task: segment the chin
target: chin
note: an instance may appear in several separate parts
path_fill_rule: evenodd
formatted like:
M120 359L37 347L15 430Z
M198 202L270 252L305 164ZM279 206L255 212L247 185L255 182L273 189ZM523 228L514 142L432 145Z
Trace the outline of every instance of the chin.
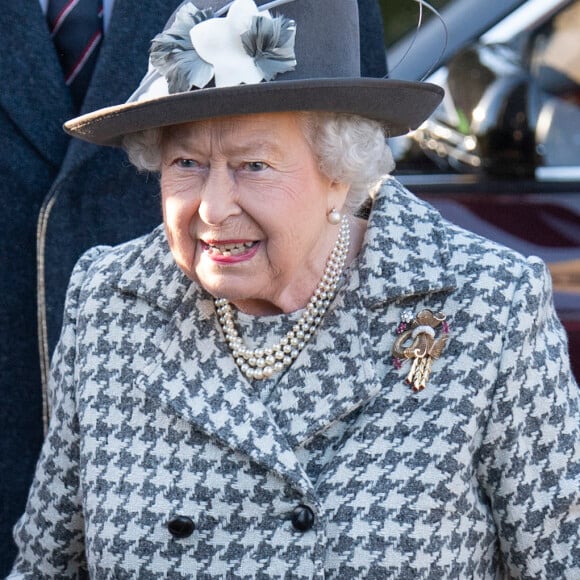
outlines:
M239 300L245 300L252 299L248 292L244 292L240 285L233 285L230 283L224 284L223 282L212 280L197 279L198 284L207 292L216 298L223 298L233 303Z

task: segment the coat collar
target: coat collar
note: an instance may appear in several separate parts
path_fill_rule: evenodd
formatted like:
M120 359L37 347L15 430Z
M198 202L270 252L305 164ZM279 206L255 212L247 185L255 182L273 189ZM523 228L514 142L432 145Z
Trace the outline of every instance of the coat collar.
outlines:
M351 265L349 281L338 295L314 338L278 383L265 405L239 371L227 349L216 318L212 298L182 276L172 260L162 227L136 244L136 251L126 253L127 258L118 270L123 272L116 283L117 290L137 296L165 312L170 321L160 336L158 348L140 374L137 385L200 429L269 469L277 472L306 494L314 489L293 451L334 423L367 403L385 388L385 381L398 385L403 382L394 370L392 379L379 378L375 365L378 356L384 360L384 353L376 353L371 341L369 309L386 308L400 298L452 290L454 283L449 267L449 254L444 224L436 211L409 194L396 181L391 181L382 190L374 202L364 246L357 264ZM421 248L425 260L419 259L417 248ZM401 396L394 385L395 396Z
M452 290L456 283L451 265L447 226L440 214L431 206L412 195L396 180L391 178L384 185L374 200L366 235L358 266L358 281L355 276L350 290L359 289L366 298L365 303L369 308L415 295L421 295Z

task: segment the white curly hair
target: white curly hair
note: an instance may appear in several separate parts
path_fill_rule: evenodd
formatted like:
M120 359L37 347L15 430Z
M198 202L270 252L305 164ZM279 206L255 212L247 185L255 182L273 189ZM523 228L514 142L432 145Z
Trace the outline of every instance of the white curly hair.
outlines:
M345 208L354 214L366 200L375 193L394 166L393 156L386 142L384 127L379 122L355 115L325 112L299 112L305 136L318 160L321 171L332 180L350 185ZM160 173L162 165L163 128L157 128L125 136L123 146L127 153L130 161L141 171Z

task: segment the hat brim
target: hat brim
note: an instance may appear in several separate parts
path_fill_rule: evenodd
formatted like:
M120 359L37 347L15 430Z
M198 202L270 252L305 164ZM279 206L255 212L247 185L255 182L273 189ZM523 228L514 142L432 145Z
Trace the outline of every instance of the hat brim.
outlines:
M124 135L149 129L220 117L260 113L299 111L325 111L355 114L379 121L384 124L388 136L398 136L415 129L430 115L441 101L444 93L441 87L429 83L369 78L344 78L340 79L312 79L296 81L284 81L228 87L209 88L166 96L155 99L105 108L70 120L63 126L68 133L83 140L100 145L120 146Z

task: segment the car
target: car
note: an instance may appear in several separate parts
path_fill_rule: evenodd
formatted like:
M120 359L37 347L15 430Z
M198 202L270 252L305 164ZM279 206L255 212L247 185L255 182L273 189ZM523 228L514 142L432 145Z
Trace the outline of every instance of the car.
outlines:
M411 190L437 207L446 218L470 230L497 241L527 255L537 255L546 262L552 275L555 305L569 338L570 355L574 374L580 379L580 0L487 0L449 0L441 12L443 23L436 17L387 50L391 78L428 80L445 87L446 94L441 105L425 123L410 135L390 140L397 164L395 175Z

